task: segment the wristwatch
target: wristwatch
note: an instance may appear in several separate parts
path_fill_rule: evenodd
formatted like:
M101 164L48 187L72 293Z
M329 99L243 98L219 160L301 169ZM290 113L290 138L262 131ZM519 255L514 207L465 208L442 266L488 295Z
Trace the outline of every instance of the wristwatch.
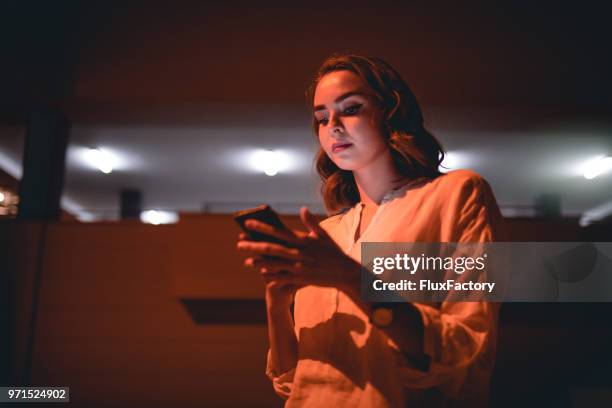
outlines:
M384 303L374 303L372 307L369 318L370 322L375 326L381 328L386 328L390 326L393 322L393 311L392 304Z

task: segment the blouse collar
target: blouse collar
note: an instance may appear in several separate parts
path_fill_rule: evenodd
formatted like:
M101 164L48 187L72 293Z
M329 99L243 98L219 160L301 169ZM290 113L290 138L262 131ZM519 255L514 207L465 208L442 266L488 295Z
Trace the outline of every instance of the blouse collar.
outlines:
M385 193L380 203L381 205L403 195L405 191L412 187L415 187L425 181L427 179L425 177L421 177L409 181L402 185L398 187L391 189ZM362 206L363 202L361 200L352 207L354 208Z

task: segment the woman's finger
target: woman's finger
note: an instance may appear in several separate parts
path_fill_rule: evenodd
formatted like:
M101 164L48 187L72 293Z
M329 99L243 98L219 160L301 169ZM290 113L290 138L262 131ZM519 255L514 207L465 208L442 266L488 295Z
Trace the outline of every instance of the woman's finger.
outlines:
M257 258L253 257L245 258L244 265L253 268L258 268L260 269L265 268L266 272L263 273L279 273L296 272L300 271L303 267L301 262L297 261L292 261L280 258L264 257L266 258L259 257Z
M265 283L276 282L280 286L290 285L294 285L300 287L305 285L302 279L299 275L288 273L262 273L261 276Z
M250 219L245 222L245 228L276 238L277 238L291 244L299 245L301 239L294 233L289 229L280 229L268 224L254 219Z
M282 245L268 242L246 241L240 241L237 245L237 249L255 255L266 255L279 257L292 260L300 260L304 258L299 250L295 248L288 248Z
M250 266L261 268L265 268L268 273L291 273L296 274L303 273L305 269L305 265L299 261L292 261L284 259L278 258L268 258L264 259L257 259L253 260Z

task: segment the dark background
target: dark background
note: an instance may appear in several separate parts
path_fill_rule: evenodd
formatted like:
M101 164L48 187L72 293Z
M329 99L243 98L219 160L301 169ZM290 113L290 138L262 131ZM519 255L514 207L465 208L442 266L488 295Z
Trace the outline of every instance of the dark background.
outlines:
M564 163L594 153L612 153L610 18L604 2L337 2L279 3L235 2L5 1L0 7L0 151L21 166L27 116L40 108L62 113L71 121L70 147L110 144L135 156L134 167L105 176L79 167L67 157L65 194L80 205L63 206L69 209L118 212L118 189L131 186L144 191L146 208L166 208L198 214L181 214L180 224L158 228L127 221L112 223L0 223L0 252L8 261L7 304L16 305L8 317L9 378L28 379L35 385L72 385L76 403L85 406L191 405L268 406L279 403L263 374L266 335L260 314L248 322L238 317L262 302L258 281L246 278L233 249L236 230L228 215L199 214L210 202L223 208L262 201L284 204L290 214L300 203L316 204L316 176L304 166L298 173L269 178L241 173L220 158L228 148L287 145L311 155L315 150L303 94L320 62L332 52L345 51L381 56L396 66L415 91L428 120L451 151L466 148L480 159L472 166L489 180L513 231L513 241L609 240L610 224L598 225L596 234L578 227L578 217L590 208L611 201L612 182L609 174L587 183L579 176L565 174ZM609 304L558 305L513 304L502 309L498 360L493 385L495 406L535 405L596 406L610 397ZM561 196L562 212L550 218L511 218L519 208L532 209L543 193ZM222 319L204 325L183 307L185 299L214 300L202 314ZM15 189L19 176L1 173L0 187ZM113 386L118 398L101 392Z

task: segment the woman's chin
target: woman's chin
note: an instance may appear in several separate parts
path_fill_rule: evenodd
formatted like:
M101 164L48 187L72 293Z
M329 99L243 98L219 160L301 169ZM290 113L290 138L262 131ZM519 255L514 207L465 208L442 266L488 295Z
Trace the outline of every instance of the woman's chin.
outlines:
M341 160L336 160L334 162L338 168L342 169L340 170L350 171L354 170L356 168L355 163L349 162L351 161Z

